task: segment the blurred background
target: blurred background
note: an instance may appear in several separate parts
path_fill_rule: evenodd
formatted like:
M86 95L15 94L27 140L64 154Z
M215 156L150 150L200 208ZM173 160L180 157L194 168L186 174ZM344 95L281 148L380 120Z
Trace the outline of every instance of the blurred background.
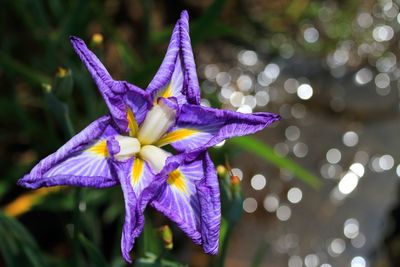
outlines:
M0 90L0 127L0 266L200 266L339 267L400 266L400 205L399 201L400 153L399 135L400 131L400 64L396 61L399 55L400 1L384 0L355 0L337 1L287 0L265 1L259 0L103 1L20 0L2 2L0 13ZM264 111L279 113L284 120L254 136L234 139L209 150L219 173L223 208L220 254L214 257L207 256L172 223L151 209L146 212L146 227L133 252L135 263L128 265L121 260L119 243L124 212L122 195L119 187L101 190L65 188L55 188L30 191L16 186L16 181L26 173L41 159L56 150L73 135L107 110L89 74L73 51L68 40L69 35L77 35L86 41L116 79L124 79L145 89L163 59L173 26L183 9L189 10L192 42L202 91L202 105L245 112ZM168 230L172 228L173 242Z

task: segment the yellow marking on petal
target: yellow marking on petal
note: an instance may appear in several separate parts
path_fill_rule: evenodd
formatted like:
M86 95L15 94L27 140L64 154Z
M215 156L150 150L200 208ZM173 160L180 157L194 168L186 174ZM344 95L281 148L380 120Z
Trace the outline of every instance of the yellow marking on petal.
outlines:
M95 143L94 145L87 149L87 151L92 153L98 156L104 157L108 157L109 155L107 147L107 143L105 139L104 139Z
M127 111L127 115L129 131L129 135L133 137L136 137L138 130L138 125L135 118L134 114L130 108L128 106Z
M168 98L172 96L172 82L171 82L157 95L159 96L154 99L154 104L157 104L157 98L159 97Z
M163 98L167 98L172 96L172 82L170 82L167 87L164 91L162 95Z
M132 168L131 179L131 185L134 186L137 184L142 174L143 170L144 161L141 159L136 157L134 160Z
M199 131L194 129L182 128L183 129L178 129L170 132L164 135L155 145L161 147L174 142L182 140L191 136L199 132Z
M167 181L169 185L175 186L178 190L182 192L187 193L187 187L184 175L177 169L176 169L169 174L168 179Z

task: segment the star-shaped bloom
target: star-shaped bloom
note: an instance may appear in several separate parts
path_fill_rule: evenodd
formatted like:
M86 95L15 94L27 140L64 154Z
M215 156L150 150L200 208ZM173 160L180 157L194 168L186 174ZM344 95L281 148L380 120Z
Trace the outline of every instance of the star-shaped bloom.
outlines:
M121 241L122 255L126 261L131 262L130 254L136 237L141 233L144 223L143 211L148 203L177 224L196 244L202 245L205 252L211 254L217 254L221 213L218 181L215 168L207 152L208 148L230 137L246 135L260 130L279 119L278 115L270 113L243 114L231 111L208 108L200 105L200 90L189 36L188 15L184 10L174 29L166 55L160 68L145 91L125 81L115 81L99 60L87 47L83 41L76 37L70 39L75 50L95 81L109 109L110 114L99 118L75 136L59 149L38 163L31 171L17 183L28 188L37 188L45 186L66 185L99 188L121 185L125 201L125 220ZM164 149L165 145L171 145L175 152L171 153Z

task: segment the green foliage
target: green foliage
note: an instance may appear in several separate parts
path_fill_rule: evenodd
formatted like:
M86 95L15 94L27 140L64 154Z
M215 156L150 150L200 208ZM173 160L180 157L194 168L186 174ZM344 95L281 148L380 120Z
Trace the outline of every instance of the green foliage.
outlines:
M0 213L0 250L4 260L7 266L10 267L29 266L36 267L44 267L48 265L38 247L36 243L29 232L16 220L8 217L1 212Z
M105 267L109 266L101 251L90 241L87 239L81 234L79 236L79 240L81 245L87 254L88 255L89 263L90 264L86 266L101 267Z
M285 169L289 171L294 175L305 183L311 186L316 189L320 187L321 182L316 176L309 172L301 166L293 161L285 157L278 155L271 147L264 143L254 138L254 137L245 136L236 138L230 140L229 143L260 157L265 160L275 165L280 168Z

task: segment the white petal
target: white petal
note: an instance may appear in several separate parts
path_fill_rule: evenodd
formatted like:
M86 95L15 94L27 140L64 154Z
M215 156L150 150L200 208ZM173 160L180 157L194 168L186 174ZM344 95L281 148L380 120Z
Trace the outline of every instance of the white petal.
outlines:
M175 110L171 108L165 104L160 100L159 103L152 108L148 113L144 121L139 130L138 137L142 145L147 145L152 144L160 139L164 134L174 123L176 114Z
M143 146L139 153L139 156L148 163L153 170L157 173L159 173L163 168L165 164L166 160L171 154L164 150L158 147L151 145L146 145L144 146Z
M119 160L123 160L133 156L140 151L141 147L140 143L138 139L127 136L120 136L120 135L115 137L115 138L118 142L120 149L120 150L115 156L115 158Z

